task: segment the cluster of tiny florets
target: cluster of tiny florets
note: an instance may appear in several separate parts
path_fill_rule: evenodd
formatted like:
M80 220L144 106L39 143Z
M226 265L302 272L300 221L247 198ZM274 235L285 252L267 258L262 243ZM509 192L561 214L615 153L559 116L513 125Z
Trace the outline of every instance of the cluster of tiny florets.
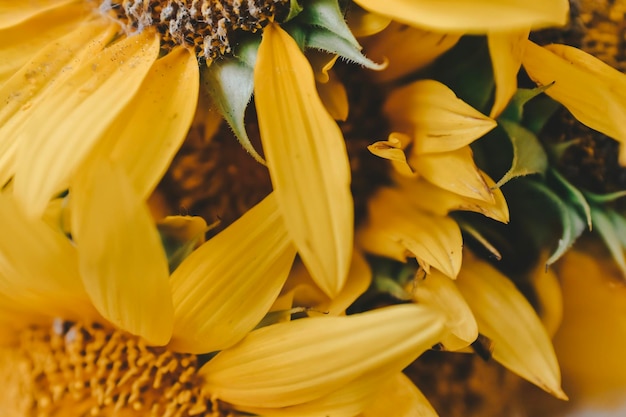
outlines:
M128 34L138 32L148 27L155 27L161 35L163 48L170 49L176 45L185 45L193 48L200 60L210 61L231 52L236 43L236 36L242 32L255 32L271 21L276 19L287 10L288 0L169 0L165 1L145 0L103 0L100 5L100 11L118 22Z

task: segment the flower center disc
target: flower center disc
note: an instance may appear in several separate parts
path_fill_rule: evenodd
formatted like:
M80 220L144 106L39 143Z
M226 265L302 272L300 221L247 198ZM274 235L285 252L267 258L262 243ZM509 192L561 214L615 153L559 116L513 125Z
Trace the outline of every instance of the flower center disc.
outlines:
M148 347L143 340L123 332L96 325L73 324L59 321L51 328L33 328L22 331L18 349L13 348L1 353L4 360L0 360L0 374L13 390L0 395L0 414L32 416L106 416L110 415L133 416L224 416L202 390L202 380L198 373L198 359L195 355L172 352L162 347Z
M155 27L162 36L162 46L167 50L179 44L194 48L198 58L209 62L232 51L232 46L236 44L237 34L243 32L255 32L271 21L281 17L288 12L289 0L173 0L165 1L143 0L103 0L100 6L101 12L119 22L127 33L139 32L148 27Z

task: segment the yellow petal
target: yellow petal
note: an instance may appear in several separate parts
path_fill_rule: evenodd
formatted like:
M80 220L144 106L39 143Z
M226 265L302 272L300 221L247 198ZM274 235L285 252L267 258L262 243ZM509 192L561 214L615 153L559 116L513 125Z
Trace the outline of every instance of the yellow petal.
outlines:
M406 178L399 176L395 176L395 182L402 188L407 199L414 206L439 216L444 216L453 211L460 210L477 212L493 219L507 224L509 220L509 212L507 203L502 192L499 188L494 188L495 182L481 170L481 173L486 182L487 186L492 190L495 202L491 203L482 200L464 196L441 188L423 179L416 179Z
M152 192L164 174L186 136L192 121L198 99L199 83L199 71L196 57L190 49L179 47L155 62L140 87L140 91L109 127L102 140L109 142L111 159L125 168L139 195L145 198ZM96 155L101 150L96 147Z
M79 2L73 5L67 5L56 8L47 8L47 10L40 10L34 14L35 9L28 7L24 2L12 1L13 7L19 8L19 13L16 9L17 14L3 15L0 11L0 38L2 42L2 48L0 48L0 85L11 76L35 54L41 49L74 29L90 15L88 8ZM16 21L26 17L32 17L28 20Z
M406 262L406 256L412 254L428 272L430 265L452 278L456 277L460 269L462 257L462 238L460 230L455 221L446 217L432 215L411 206L402 193L390 188L383 188L370 200L369 207L370 218L366 226L360 229L357 238L359 245L367 252L400 260Z
M367 10L392 18L397 21L421 27L445 31L467 32L477 34L482 34L495 30L509 30L527 27L540 28L550 26L562 26L566 24L569 13L569 2L565 0L555 0L549 1L537 0L390 0L383 2L376 0L355 0L356 3Z
M416 302L426 305L435 309L439 309L446 318L446 326L449 330L451 334L444 337L441 342L447 350L457 350L468 346L475 341L478 336L478 326L470 308L453 281L436 270L429 274L427 274L423 277L417 277L410 285L410 289Z
M132 99L157 56L159 49L159 39L153 31L145 30L140 34L125 38L107 48L81 67L75 70L66 81L47 96L34 111L23 133L22 143L17 156L14 192L30 215L40 215L52 194L65 183L122 109Z
M426 307L414 305L400 305L345 317L316 317L281 323L256 330L234 347L221 352L201 369L205 382L206 389L220 399L235 405L259 407L284 407L310 401L327 395L369 373L382 370L386 372L399 371L439 340L443 330L443 320L439 313Z
M541 86L555 83L546 89L545 93L562 104L582 123L621 142L626 142L626 130L623 123L626 118L626 76L583 51L563 45L553 45L548 48L541 47L528 40L523 60L523 65L530 77Z
M293 39L277 25L271 24L265 28L254 72L255 82L255 99L262 142L279 207L283 213L287 229L294 241L300 255L318 285L330 296L336 295L344 284L350 263L353 244L353 204L350 189L350 170L342 133L319 99L316 89L312 70Z
M453 91L440 82L432 80L421 80L395 90L390 94L384 106L384 111L392 123L394 130L401 131L414 136L413 147L413 152L420 155L426 153L437 153L457 150L471 143L493 129L497 123L456 97Z
M567 398L561 387L561 378L558 364L550 338L533 308L511 281L486 262L467 256L456 284L470 306L478 323L479 332L494 341L493 358L512 371L562 400Z
M58 7L74 2L76 0L38 0L29 2L7 1L0 3L0 28L4 28L16 25L39 14Z
M406 148L411 141L410 137L407 135L399 133L391 133L387 141L380 141L368 146L368 150L373 154L382 158L389 159L397 172L408 177L415 177L416 175L414 171L409 165L405 151Z
M506 107L517 90L517 76L522 62L522 58L529 33L529 29L522 29L517 31L496 32L488 34L488 42L494 75L496 89L494 102L490 114L490 118L496 118Z
M463 196L487 202L491 204L495 203L495 199L494 194L474 162L472 152L469 146L454 151L436 154L414 155L409 159L410 164L416 169L419 174L432 183L444 189Z
M353 417L363 410L367 408L371 402L373 397L378 393L380 382L386 380L385 373L381 371L364 375L327 395L309 402L281 408L237 407L242 411L265 417L321 417L325 416L340 417Z
M383 16L373 13L368 12L354 4L349 9L346 18L350 30L355 37L363 37L375 34L385 29L392 21L389 17Z
M533 286L537 298L536 302L540 316L548 335L552 338L559 328L561 324L563 316L563 297L561 287L557 276L553 268L546 269L546 261L549 257L547 253L543 253L529 277L529 280Z
M374 400L359 417L438 417L438 415L426 398L407 376L402 373L397 373L381 385L375 395Z
M150 344L165 345L171 337L173 324L173 312L167 260L159 237L148 210L141 198L137 195L121 167L115 166L104 160L93 164L72 182L70 190L72 209L72 230L79 252L80 269L85 287L96 309L108 320L120 328L146 339Z
M344 121L348 118L349 106L347 92L344 86L333 71L328 73L328 81L324 83L316 83L320 98L329 113L334 120Z
M437 58L450 49L459 41L461 35L429 31L401 24L393 21L384 31L363 41L363 45L369 59L375 62L387 62L388 64L385 68L372 74L377 81L384 82L395 80L419 70L430 64Z
M300 264L295 265L283 290L284 293L292 292L293 300L293 305L297 307L306 307L318 312L322 312L331 316L344 314L346 309L361 295L368 289L372 279L372 272L368 263L362 254L357 249L353 253L353 257L346 284L338 295L331 299L316 286L307 270Z
M197 249L174 271L171 279L175 312L174 333L170 346L173 350L195 353L205 353L224 349L236 343L258 324L276 299L287 277L295 256L295 250L289 238L273 193L231 225Z
M76 68L81 66L85 59L89 59L101 51L112 38L117 30L114 26L105 26L99 23L84 25L67 35L52 42L42 50L10 78L0 89L0 101L5 104L0 109L0 184L5 184L15 172L15 155L19 140L19 130L30 123L30 116L37 103L44 99L54 85L60 83L72 73L68 68Z
M52 316L56 315L71 319L94 317L95 315L80 277L76 250L67 237L58 231L51 228L42 219L28 219L10 195L0 194L0 267L0 293L22 305L27 306L34 311Z

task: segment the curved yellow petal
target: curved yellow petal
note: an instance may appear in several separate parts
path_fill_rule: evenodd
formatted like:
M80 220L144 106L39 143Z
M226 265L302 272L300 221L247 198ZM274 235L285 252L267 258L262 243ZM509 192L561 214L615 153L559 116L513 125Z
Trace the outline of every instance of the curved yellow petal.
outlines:
M206 389L217 398L239 406L264 407L284 407L308 402L325 396L371 372L381 371L388 372L399 371L439 340L443 330L443 319L439 313L426 307L414 305L400 305L345 317L323 317L307 318L265 327L250 333L241 343L220 353L203 367L200 372L204 376Z
M380 141L368 146L368 150L375 155L390 160L395 170L403 176L411 177L415 177L416 174L412 167L409 165L405 151L406 147L411 143L411 138L407 135L395 132L390 134L387 141Z
M515 31L499 32L489 33L487 38L494 75L496 89L494 102L490 114L491 119L499 116L506 107L517 90L517 76L522 62L522 58L530 30L525 28Z
M37 52L74 29L90 15L89 9L79 2L77 4L40 10L33 15L34 10L30 8L22 1L12 1L13 7L19 8L17 15L13 14L7 16L0 13L0 38L2 42L2 48L0 48L0 85L11 76ZM18 14L20 18L31 17L18 22L14 21ZM13 19L14 25L10 24ZM4 22L5 26L1 27Z
M457 286L470 306L478 323L479 332L494 341L493 358L512 371L562 400L567 398L561 387L560 371L551 341L539 318L529 303L510 280L486 262L467 256L457 282Z
M433 308L439 309L446 318L446 327L450 330L451 335L445 335L441 342L447 350L457 350L467 347L477 339L478 335L478 326L470 308L461 294L454 281L437 271L433 271L423 277L417 277L410 285L410 289L415 301Z
M392 19L388 17L369 12L361 8L355 4L349 8L346 18L350 30L355 37L363 37L375 34L385 29L392 21Z
M350 189L350 170L342 133L319 99L316 89L312 70L294 40L276 24L270 24L265 28L254 72L256 105L262 142L279 207L283 213L287 229L294 241L300 255L316 282L328 295L333 296L339 292L345 282L350 262L353 243L353 204Z
M426 398L407 376L402 373L397 373L386 381L382 383L375 395L374 400L359 417L438 417L438 415Z
M61 232L52 228L42 220L27 218L19 206L10 195L0 194L0 271L0 293L20 304L40 313L61 316L71 319L94 317L95 315L80 277L76 249Z
M0 3L0 29L14 26L39 14L47 11L77 1L75 0L38 0L36 1L23 2L15 1L5 1Z
M474 163L472 151L469 146L454 151L436 154L412 155L409 162L416 170L419 174L432 183L444 189L462 196L484 201L491 204L495 203L494 193L490 188L480 171Z
M14 186L14 191L30 216L41 215L49 199L69 178L119 113L133 97L156 58L159 51L159 39L153 31L146 30L140 34L125 38L107 48L77 69L60 85L48 94L31 114L23 132L23 142L18 150Z
M337 77L334 72L329 72L328 77L328 81L324 83L316 83L320 98L329 113L334 120L346 121L348 116L349 108L348 98L346 89L342 82Z
M387 28L374 36L363 40L363 45L369 59L375 62L387 62L387 66L383 70L374 72L371 76L380 82L393 81L419 70L432 63L437 58L450 49L457 43L461 36L457 34L451 34L429 31L394 22L392 22Z
M384 106L384 111L391 122L394 130L403 132L413 136L413 153L419 155L427 153L437 153L457 150L468 145L494 128L497 124L494 120L484 115L457 97L453 91L443 84L434 80L420 80L393 91L389 96Z
M186 136L192 121L198 100L199 82L199 73L197 59L191 50L180 47L175 49L162 58L156 61L141 84L140 91L120 113L109 127L101 140L106 141L112 148L110 152L111 159L125 168L138 194L145 199L152 192L164 174ZM97 157L101 149L97 148L93 157Z
M378 394L381 382L386 380L384 371L379 371L364 375L327 395L309 402L281 408L237 407L242 411L265 417L321 417L325 416L340 417L353 417L363 410L367 408L372 401L372 397Z
M488 176L484 172L480 171L488 187L491 189L495 202L493 203L478 199L464 196L444 189L435 185L430 182L423 179L419 179L405 178L401 176L396 176L395 181L405 192L405 196L412 205L435 215L444 216L453 211L460 210L477 212L495 220L505 223L509 222L509 212L507 203L503 194L499 188L495 188L495 182Z
M175 309L174 332L170 346L174 350L195 353L206 353L224 349L236 343L258 324L276 299L287 277L295 256L295 249L289 238L274 195L271 194L220 233L205 243L188 257L172 274L171 282Z
M144 338L152 345L165 345L171 337L174 317L167 260L158 234L147 207L136 193L122 168L102 159L75 177L70 187L72 210L72 232L77 244L80 269L85 287L96 309L108 320L121 329Z
M460 270L462 258L462 238L460 230L455 221L446 217L432 215L412 206L402 193L395 189L383 188L375 196L370 199L369 208L369 222L359 230L357 237L358 245L367 252L400 260L405 262L407 256L415 256L418 261L428 272L431 265L451 278L455 278Z
M421 0L390 0L383 2L376 0L355 0L356 3L367 10L392 18L397 21L421 27L444 31L464 32L477 34L481 34L496 30L508 30L528 27L539 28L551 26L562 26L566 24L569 14L569 2L565 0Z
M537 45L528 40L522 63L531 79L541 85L555 83L545 90L546 94L562 104L582 123L621 142L626 142L626 130L623 125L626 118L626 76L592 56L576 48L563 45L552 45L545 48Z
M29 124L29 118L37 104L43 100L56 84L60 83L73 72L67 69L79 67L85 59L89 59L101 51L114 35L117 29L110 25L103 25L98 22L81 26L72 32L52 42L44 48L0 87L0 102L5 103L0 109L0 184L6 184L15 172L15 156L20 140L19 131Z

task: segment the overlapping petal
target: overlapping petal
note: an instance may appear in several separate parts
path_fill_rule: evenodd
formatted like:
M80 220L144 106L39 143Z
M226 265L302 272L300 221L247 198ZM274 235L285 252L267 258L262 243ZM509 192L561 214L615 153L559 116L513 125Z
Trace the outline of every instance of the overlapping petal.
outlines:
M174 316L167 260L159 237L149 212L142 199L137 194L122 168L101 159L73 179L70 189L73 209L72 230L78 249L80 270L85 287L96 309L108 320L121 329L144 338L152 345L166 345L172 334Z
M470 306L478 323L479 331L494 342L493 357L509 369L559 398L566 399L567 397L561 388L561 378L558 364L550 338L533 308L511 281L486 262L467 256L457 282L458 287Z
M350 189L350 171L344 141L340 129L324 107L317 94L312 69L293 39L277 25L271 24L265 28L255 68L255 99L262 142L278 203L284 217L287 228L294 241L300 255L318 285L331 297L341 290L346 278L350 262L353 243L353 205Z
M401 305L345 317L317 317L276 324L254 331L239 344L220 353L201 369L206 382L206 389L220 399L238 405L252 407L285 407L314 400L325 396L371 372L380 371L390 372L399 371L440 339L443 331L443 319L439 313L426 307L414 305Z
M359 417L388 417L393 409L393 417L438 417L438 415L426 398L407 376L402 373L397 373L379 386L374 400Z
M488 34L488 43L493 70L496 89L494 102L490 113L490 117L495 118L499 116L506 107L517 90L517 76L522 62L522 58L529 33L529 29L523 28L516 31L497 32Z
M258 324L271 307L286 280L295 256L295 249L289 237L273 193L247 212L238 220L193 252L172 274L171 281L175 309L174 333L170 346L173 350L194 353L205 353L224 349L236 343Z
M527 41L523 62L525 70L534 81L541 85L555 83L545 90L546 94L563 104L580 122L621 142L626 142L626 130L623 123L626 118L626 75L614 69L592 56L578 49L564 45L551 45L547 47L541 47L531 41Z
M390 17L397 21L417 26L446 32L450 31L480 34L496 30L509 30L527 27L540 28L550 26L562 26L566 24L568 18L569 4L568 0L554 0L550 1L538 0L391 0L383 2L376 0L354 0L357 4L366 9L379 14Z
M120 40L104 50L78 68L40 103L30 116L30 120L22 132L23 136L17 156L14 191L29 215L41 215L50 197L62 187L102 136L111 123L132 99L159 53L159 39L152 30L145 30L140 34Z
M359 246L367 252L406 262L407 256L415 256L420 265L428 272L431 265L451 278L455 278L460 270L462 258L462 238L460 230L455 221L447 217L433 215L411 205L403 193L396 189L384 188L370 199L369 208L370 217L368 223L360 229L357 238Z

